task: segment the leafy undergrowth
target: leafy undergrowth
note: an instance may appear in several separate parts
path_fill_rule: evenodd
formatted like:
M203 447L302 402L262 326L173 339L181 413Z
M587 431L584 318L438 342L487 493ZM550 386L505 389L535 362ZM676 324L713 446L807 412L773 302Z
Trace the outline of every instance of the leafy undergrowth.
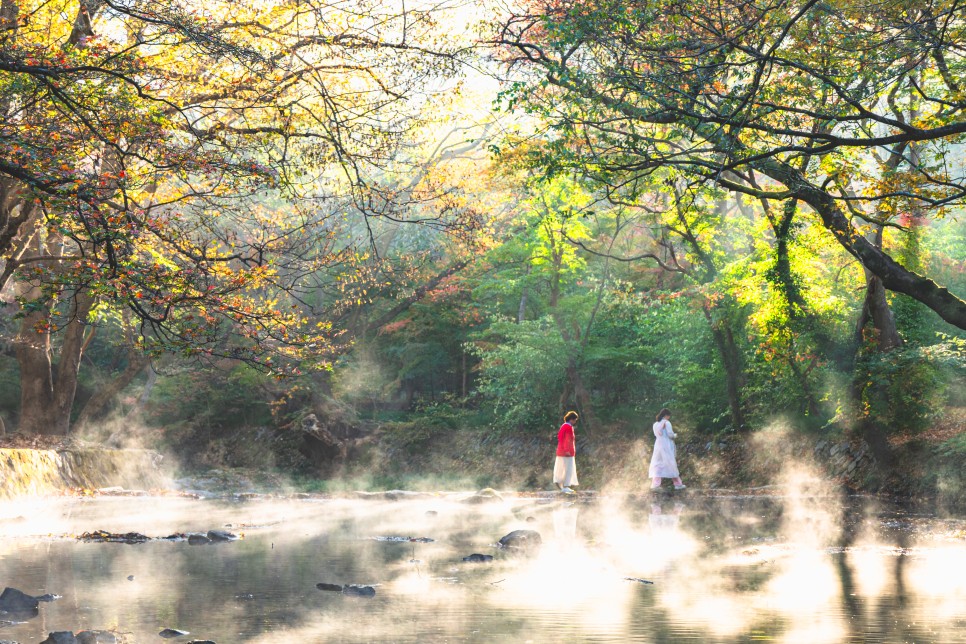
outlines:
M317 491L355 489L398 489L431 490L493 487L528 492L554 489L552 478L555 445L552 436L516 435L443 424L417 432L411 424L399 423L379 431L350 451L348 460L320 475L299 461L297 445L265 439L265 432L237 432L225 454L215 449L206 450L203 464L195 454L195 475L210 479L228 476L226 472L243 472L247 488L267 486L284 489L289 479L295 489ZM907 497L933 497L958 506L966 502L966 407L948 408L932 426L918 432L891 436L888 444L891 451L888 471L879 471L867 478L849 481L838 480L814 451L821 437L769 429L744 435L713 439L690 435L684 430L678 442L678 460L682 476L692 489L751 489L780 483L791 464L827 478L831 483L858 491L885 492ZM652 444L650 437L621 428L601 428L578 436L577 466L582 490L640 492L648 487L647 470ZM0 448L29 449L62 449L98 446L74 437L8 435L0 436ZM848 441L847 435L837 435L835 441Z

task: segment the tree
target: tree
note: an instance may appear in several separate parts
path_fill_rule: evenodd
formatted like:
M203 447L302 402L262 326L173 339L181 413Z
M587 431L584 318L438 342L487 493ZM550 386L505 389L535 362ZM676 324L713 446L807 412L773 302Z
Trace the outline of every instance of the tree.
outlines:
M174 3L115 2L111 0L3 2L0 6L0 141L8 152L0 162L0 289L15 275L22 318L18 352L23 382L21 430L45 433L66 433L85 333L99 308L127 308L138 323L138 346L150 355L168 351L245 360L277 372L324 363L329 355L327 311L339 306L331 299L314 311L301 305L321 272L350 270L361 261L352 240L338 236L344 215L387 216L400 204L372 180L392 158L429 100L420 89L427 78L452 74L458 51L437 35L432 7L415 10L372 2L216 2L193 8ZM52 337L64 336L54 371ZM304 205L287 205L283 199L298 196Z
M871 4L856 0L836 4L790 1L775 3L724 2L714 7L698 1L577 0L528 3L504 20L491 41L521 77L510 97L546 118L558 134L550 152L539 160L552 170L575 166L611 190L672 167L695 184L710 184L764 201L795 201L815 215L836 241L888 290L908 295L929 307L948 323L966 329L966 302L935 282L907 268L866 234L878 225L903 230L897 214L915 209L918 217L939 217L966 197L966 180L951 171L949 160L966 131L960 115L966 104L961 93L963 13L954 2L939 2L913 8L900 1ZM871 171L878 157L895 159L890 168ZM915 102L915 109L898 105L903 100Z

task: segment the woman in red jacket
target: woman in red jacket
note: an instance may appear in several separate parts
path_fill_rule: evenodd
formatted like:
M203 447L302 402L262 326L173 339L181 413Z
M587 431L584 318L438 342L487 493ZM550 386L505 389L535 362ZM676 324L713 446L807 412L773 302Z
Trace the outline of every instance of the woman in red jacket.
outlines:
M553 476L553 480L564 493L571 494L575 492L570 487L579 485L576 472L575 459L575 440L574 425L577 421L579 415L573 411L568 411L564 417L564 422L558 431L558 442Z

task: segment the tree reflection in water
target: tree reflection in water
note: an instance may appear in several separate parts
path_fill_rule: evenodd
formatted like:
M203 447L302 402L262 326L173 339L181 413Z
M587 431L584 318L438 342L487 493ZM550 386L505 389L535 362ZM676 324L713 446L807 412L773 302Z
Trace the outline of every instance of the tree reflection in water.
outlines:
M255 499L242 503L174 498L56 499L34 506L5 505L0 520L0 571L4 584L34 595L56 593L64 598L41 606L40 617L2 628L0 639L40 642L51 631L113 628L138 642L153 642L162 628L180 628L197 638L223 642L338 641L342 642L513 641L743 641L760 638L784 641L966 641L966 544L963 518L936 518L868 498L848 498L801 489L770 496L689 492L688 496L582 495L575 499L506 497L504 502L473 506L459 502L464 495L437 494L390 502L367 499ZM136 545L82 542L73 537L87 531L136 532L154 536L230 527L245 536L238 542L200 546L161 540ZM537 552L517 553L496 549L496 541L513 529L537 529L544 541ZM374 585L375 597L353 597L316 589L317 582ZM495 555L490 563L463 562L471 552Z

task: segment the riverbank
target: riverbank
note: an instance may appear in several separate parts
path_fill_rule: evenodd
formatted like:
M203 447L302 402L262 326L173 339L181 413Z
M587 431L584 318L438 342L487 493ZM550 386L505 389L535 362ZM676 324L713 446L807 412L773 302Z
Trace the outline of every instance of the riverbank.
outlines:
M226 456L191 462L186 455L167 450L167 473L161 473L159 454L165 446L150 450L107 450L74 438L9 435L0 438L0 469L4 482L2 494L46 493L69 488L121 487L147 489L170 483L177 476L190 477L218 489L248 492L270 489L317 491L410 489L421 490L494 488L530 492L550 490L553 446L549 437L503 434L472 429L453 429L428 433L410 432L409 427L389 424L350 444L343 457L325 464L323 472L307 462L294 435L239 429L233 439L246 449L218 450ZM797 477L807 477L849 492L882 494L913 499L930 499L948 506L966 507L966 408L951 408L932 428L914 435L891 436L885 455L858 437L843 435L812 435L795 432L779 423L753 433L715 438L695 437L682 430L678 442L678 458L683 478L694 489L748 489L788 484ZM578 472L582 490L634 493L645 489L652 440L618 426L578 432Z

